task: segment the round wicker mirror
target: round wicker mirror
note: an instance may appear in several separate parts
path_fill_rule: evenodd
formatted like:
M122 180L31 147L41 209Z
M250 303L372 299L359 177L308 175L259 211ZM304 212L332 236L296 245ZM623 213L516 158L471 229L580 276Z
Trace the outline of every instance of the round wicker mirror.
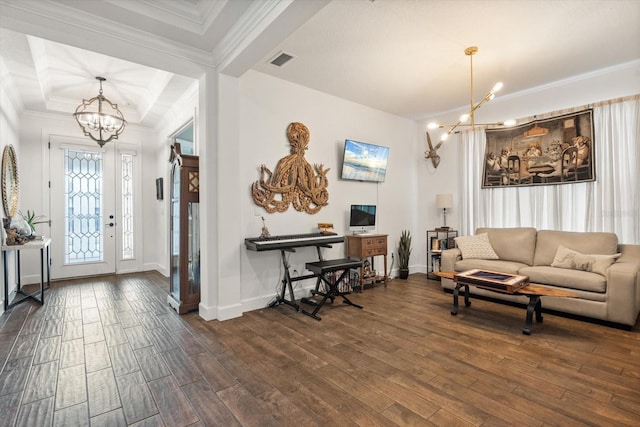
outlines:
M4 211L6 218L12 218L16 213L18 208L19 194L19 181L16 154L13 146L9 144L3 149L2 166L2 175L1 179L2 189L2 198Z

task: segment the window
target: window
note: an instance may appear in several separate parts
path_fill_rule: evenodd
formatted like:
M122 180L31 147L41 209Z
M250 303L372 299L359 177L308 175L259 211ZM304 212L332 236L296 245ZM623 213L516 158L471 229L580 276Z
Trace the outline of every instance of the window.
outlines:
M122 216L120 220L122 233L122 259L133 259L135 255L134 252L134 199L133 194L134 170L134 163L132 154L121 153L121 160L122 173L121 180L122 185L121 192L121 196Z

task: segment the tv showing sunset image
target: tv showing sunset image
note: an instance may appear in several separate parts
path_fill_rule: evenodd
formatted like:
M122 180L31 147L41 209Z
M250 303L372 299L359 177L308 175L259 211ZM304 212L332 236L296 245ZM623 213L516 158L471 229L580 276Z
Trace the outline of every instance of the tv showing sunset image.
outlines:
M385 181L389 151L389 147L380 146L346 139L345 144L341 178L349 180L381 182Z

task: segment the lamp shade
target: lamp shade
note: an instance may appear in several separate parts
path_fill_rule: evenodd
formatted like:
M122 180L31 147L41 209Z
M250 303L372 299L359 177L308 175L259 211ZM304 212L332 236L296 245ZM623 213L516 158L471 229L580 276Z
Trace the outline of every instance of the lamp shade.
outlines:
M436 202L437 208L442 209L451 208L453 205L453 198L452 194L437 194L436 197Z

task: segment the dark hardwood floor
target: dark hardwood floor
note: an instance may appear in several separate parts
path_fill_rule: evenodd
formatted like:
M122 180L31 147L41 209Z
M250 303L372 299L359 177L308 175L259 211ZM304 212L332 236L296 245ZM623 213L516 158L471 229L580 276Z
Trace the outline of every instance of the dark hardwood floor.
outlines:
M525 309L476 299L470 308L461 307L459 316L450 316L451 295L443 293L438 283L418 274L352 295L351 300L364 306L363 311L340 303L324 305L319 322L283 306L251 312L235 320L205 322L194 313L179 316L166 305L167 281L157 272L56 282L47 293L45 306L25 302L0 316L0 426L178 426L201 425L238 426L348 426L438 425L445 426L544 425L640 426L640 324L628 331L545 313L544 323L534 323L532 336L521 335Z

